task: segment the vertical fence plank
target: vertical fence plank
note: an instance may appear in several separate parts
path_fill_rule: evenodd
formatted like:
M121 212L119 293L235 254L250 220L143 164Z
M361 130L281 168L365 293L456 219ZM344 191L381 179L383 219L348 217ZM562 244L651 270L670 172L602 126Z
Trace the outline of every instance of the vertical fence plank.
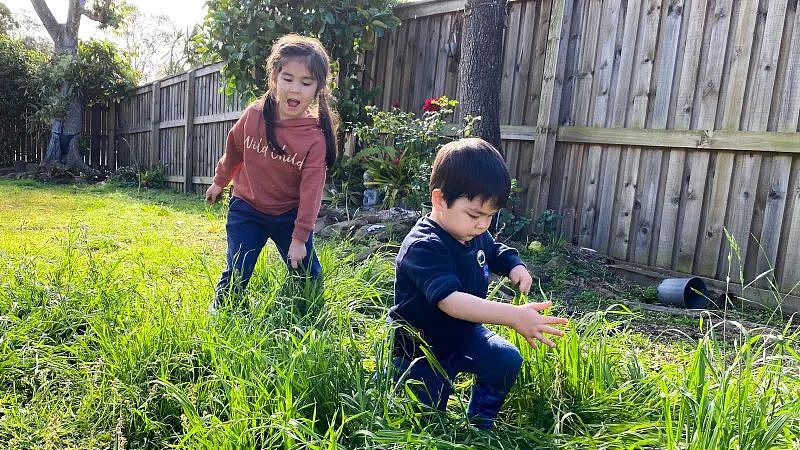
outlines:
M745 275L748 280L774 268L777 262L777 256L788 187L791 158L777 156L762 156L761 175L752 177L759 180L750 230L747 234L748 242ZM770 112L774 109L773 105L776 77L787 9L787 0L771 0L769 4L760 55L756 67L757 75L750 104L749 126L758 131L767 131L769 124ZM759 285L768 288L765 279Z
M789 158L779 163L790 165L790 181L787 193L787 201L783 221L787 225L782 228L780 243L778 250L777 276L779 284L785 292L794 287L796 283L800 282L800 245L796 245L800 240L800 157ZM800 81L800 7L795 3L794 18L791 40L789 44L789 56L781 97L782 101L778 118L777 130L791 132L800 130Z
M440 37L437 49L436 70L434 86L433 90L434 90L436 96L445 95L445 79L447 71L448 55L448 44L450 37L452 15L446 13L442 18L440 30Z
M196 79L195 70L190 70L187 74L185 91L184 124L183 159L183 169L184 173L183 188L183 192L189 192L193 191L192 180L193 173L192 168L192 162L195 157L193 142L194 131L195 87Z
M634 192L637 181L635 172L631 174L630 170L638 170L639 149L612 146L608 148L606 155L607 159L606 169L607 177L604 182L609 188L608 195L611 206L607 219L600 220L597 224L608 222L608 239L606 252L615 258L622 259L626 257L629 240L628 235L633 208ZM621 33L622 39L620 43L619 68L613 90L615 93L609 113L611 126L624 127L626 123L637 45L639 43L642 8L642 2L629 2L624 13Z
M527 45L527 42L523 42L520 38L523 3L512 3L508 5L507 26L504 31L503 54L503 65L501 69L501 86L499 112L499 124L509 124L510 111L513 101L512 93L514 90L514 84L519 82L515 72L517 54L519 53L519 48Z
M762 224L763 216L763 207L766 195L763 189L759 189L759 184L765 184L766 180L761 172L762 158L760 154L739 154L735 157L730 209L727 222L729 231L737 243L739 250L738 258L734 258L735 265L730 270L735 275L734 280L739 282L751 277L755 269L755 259L759 252L758 244L751 236L751 232L759 233ZM765 19L758 13L755 23L756 37L753 42L751 52L755 64L749 73L750 81L745 86L744 108L742 112L741 128L748 131L761 131L766 130L769 108L775 77L774 65L779 49L774 40L770 35L783 27L786 1L771 1Z
M109 107L108 122L109 126L108 139L109 144L108 151L107 164L110 171L117 171L117 114L119 103L115 102L112 102Z
M700 54L705 60L700 68L692 98L679 107L676 128L679 120L685 128L693 127L691 121L694 117L694 128L713 129L716 112L717 96L714 87L718 85L722 74L723 58L728 24L730 20L725 13L726 5L721 1L706 17L706 37L700 50ZM695 269L694 264L699 238L702 233L701 220L703 216L703 204L708 202L705 197L707 190L708 170L711 154L706 151L694 151L687 154L684 178L682 211L680 215L681 223L674 265L677 270L691 274ZM681 108L692 108L686 114Z
M745 91L758 9L758 0L743 0L740 9L736 22L733 47L730 53L732 57L729 70L730 76L723 96L725 100L722 122L723 129L739 130L741 115L743 108ZM717 174L725 178L732 179L735 170L734 163L741 167L742 161L733 154L725 152L718 155L717 164ZM735 210L738 206L737 201L747 202L747 198L742 195L744 191L733 181L731 192L727 193L726 218L724 223L728 224L732 223L732 216L736 214ZM717 277L723 277L731 272L728 262L732 250L730 243L725 239L722 244L718 262ZM738 273L739 267L732 267L733 276ZM728 176L727 167L732 167ZM726 171L720 174L720 168Z
M627 103L628 107L626 125L632 128L644 128L646 119L650 90L650 81L656 49L656 41L660 19L661 5L659 0L650 0L644 4L644 8L638 20L642 21L636 38L637 42L631 93ZM636 232L631 235L641 207L640 192L640 167L643 162L642 157L643 153L641 147L632 147L627 150L623 167L621 188L613 243L616 250L612 255L621 259L628 259L633 255L636 241Z
M682 149L673 149L667 154L668 162L666 180L661 214L656 265L660 267L671 268L674 264L677 249L674 244L680 232L679 221L683 197L682 194L686 156L686 151ZM676 114L674 125L675 129L688 129L690 125L691 115L699 56L699 52L693 51L688 51L683 54L680 79L678 86ZM703 1L693 1L690 10L685 48L693 49L700 48L702 41L707 2Z
M160 82L157 81L152 83L152 105L150 119L151 132L150 145L150 156L148 162L148 167L153 167L158 164L159 150L159 141L160 131L159 127L160 119L159 115L160 111Z
M600 17L602 9L602 0L589 0L586 23L583 35L583 45L578 65L578 80L576 88L575 123L581 125L588 125L590 121L592 95L591 93L594 82L594 61L599 37ZM576 220L579 225L578 244L585 247L591 246L596 210L597 181L599 176L600 165L601 147L595 145L583 146L579 147L586 147L583 166L584 172L581 178L584 185L579 202L581 204L580 215Z
M532 211L533 217L539 217L547 207L549 195L551 174L555 149L555 137L557 129L558 113L566 55L573 2L565 0L553 0L548 33L546 54L544 64L540 106L537 122L538 135L534 144L531 168L531 180L527 197L528 210Z
M376 102L380 108L387 111L391 109L392 99L392 93L391 88L394 75L398 67L395 63L395 50L398 44L399 28L390 32L388 39L381 40L384 48L378 56L380 62L379 66L384 66L384 74L381 85L383 89L382 102Z
M593 102L592 125L602 127L607 126L613 115L613 105L611 97L613 89L612 78L616 53L616 40L621 4L620 0L608 0L604 6L600 32L602 37L595 64L595 70L596 74L592 92ZM606 146L602 151L602 160L599 180L596 221L592 243L592 247L607 254L610 231L617 172L619 165L619 147L614 147L610 149Z

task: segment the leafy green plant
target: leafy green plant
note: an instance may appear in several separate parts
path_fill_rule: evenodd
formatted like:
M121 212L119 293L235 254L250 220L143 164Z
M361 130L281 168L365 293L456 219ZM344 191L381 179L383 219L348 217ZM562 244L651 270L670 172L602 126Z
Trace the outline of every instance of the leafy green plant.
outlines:
M33 117L33 113L41 108L46 101L47 97L45 90L47 73L47 64L48 56L42 52L27 46L23 40L11 38L0 32L0 168L13 163L15 154L23 134L38 123Z
M383 207L392 207L399 204L419 210L424 202L428 202L428 182L433 158L437 150L446 143L471 134L472 124L480 118L470 116L466 117L463 125L452 126L447 123L444 118L451 116L458 102L443 96L426 100L426 111L418 118L414 113L401 111L395 108L390 111L381 111L373 106L365 107L369 122L354 128L353 133L357 138L361 149L354 157L361 161L370 180L364 182L364 186L377 188L383 193Z
M519 194L522 190L517 179L512 179L510 195L506 207L501 209L497 214L496 233L499 240L511 240L521 237L532 220L524 215L518 215L513 211L519 208L520 200Z

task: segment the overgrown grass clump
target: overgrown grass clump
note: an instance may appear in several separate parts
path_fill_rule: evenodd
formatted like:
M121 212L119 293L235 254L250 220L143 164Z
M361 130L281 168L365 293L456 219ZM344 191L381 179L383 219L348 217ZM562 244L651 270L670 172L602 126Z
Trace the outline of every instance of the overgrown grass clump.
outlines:
M472 430L463 418L471 380L460 377L446 417L420 410L405 388L394 384L389 367L390 340L384 316L392 300L392 255L376 254L361 263L354 262L353 249L348 243L322 242L319 251L325 274L324 290L298 284L282 265L273 247L261 259L247 294L248 307L209 317L207 306L223 263L224 221L222 208L206 208L198 198L105 188L79 188L0 182L5 197L0 197L0 442L9 448L595 448L744 449L793 448L800 439L800 356L797 352L797 333L786 329L747 330L735 323L707 316L699 323L704 337L690 346L685 339L673 344L658 343L627 328L633 313L620 306L574 318L555 349L531 348L509 330L500 330L524 352L524 369L502 412L495 432Z

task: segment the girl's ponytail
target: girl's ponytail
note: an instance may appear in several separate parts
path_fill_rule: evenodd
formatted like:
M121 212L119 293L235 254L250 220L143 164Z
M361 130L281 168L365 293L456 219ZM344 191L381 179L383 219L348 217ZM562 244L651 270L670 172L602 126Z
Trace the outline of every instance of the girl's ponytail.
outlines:
M264 103L262 112L265 123L267 140L272 151L285 156L285 151L283 147L278 144L275 132L274 119L275 115L276 103L275 99L271 91L264 95Z
M318 109L320 125L326 140L326 165L329 169L334 163L338 154L336 134L338 125L338 118L336 114L329 106L329 96L324 88L320 90L318 98Z

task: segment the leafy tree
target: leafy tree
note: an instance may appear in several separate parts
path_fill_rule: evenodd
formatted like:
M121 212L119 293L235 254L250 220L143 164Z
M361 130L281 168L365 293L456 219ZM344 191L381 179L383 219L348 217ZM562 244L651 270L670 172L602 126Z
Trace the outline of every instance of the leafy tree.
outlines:
M133 69L140 74L144 81L175 75L184 72L191 63L190 59L187 55L189 36L188 32L180 29L174 21L165 15L151 15L136 8L129 14L119 27L112 32L114 39L129 58Z
M6 35L11 30L17 27L18 23L15 21L13 16L10 10L2 3L0 3L0 35Z
M109 56L113 47L109 44L93 44L87 48L89 55L86 60L78 56L78 30L83 16L100 23L100 28L118 27L131 8L124 3L116 0L94 0L88 6L86 0L70 0L65 23L58 23L44 0L31 0L33 7L53 41L54 46L53 73L60 81L56 98L50 104L53 115L51 126L51 135L42 165L46 168L60 163L65 165L67 169L76 169L87 174L92 171L83 161L80 156L79 139L82 129L83 113L90 94L80 88L79 82L89 82L89 90L118 86L115 81L108 84L98 80L89 80L81 70L90 69L92 64L99 63L103 68L112 70L102 76L109 75L113 81L124 79L133 73L123 66L121 59ZM113 97L114 92L107 92L109 97ZM99 73L92 70L88 73L95 74Z
M266 83L264 63L275 39L287 33L298 33L319 38L330 53L338 70L337 97L347 99L365 95L359 84L354 82L358 68L356 64L358 53L373 47L377 37L399 24L399 19L393 13L394 0L209 0L202 33L196 38L197 50L208 60L221 59L225 64L223 68L226 94L240 93L246 103L264 92ZM344 122L352 122L359 111L352 108L339 108Z
M28 124L26 120L32 112L40 109L44 98L44 69L47 59L47 55L35 49L30 48L20 39L14 39L0 32L0 167L13 163L14 150L13 146L18 144L20 132L26 129Z

